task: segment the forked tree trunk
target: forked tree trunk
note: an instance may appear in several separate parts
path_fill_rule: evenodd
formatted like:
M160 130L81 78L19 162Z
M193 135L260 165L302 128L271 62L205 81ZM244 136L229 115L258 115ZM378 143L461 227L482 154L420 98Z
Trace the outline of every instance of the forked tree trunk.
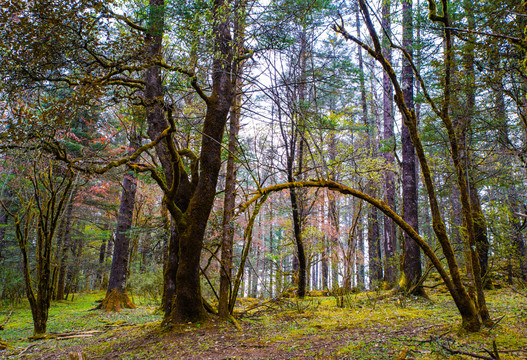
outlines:
M164 192L164 200L175 222L177 233L178 246L169 247L168 260L176 271L175 279L171 279L175 285L175 295L171 301L168 296L166 301L173 305L165 315L164 323L182 323L198 321L206 317L201 295L200 278L200 260L204 234L216 192L216 186L221 165L221 145L227 117L233 98L232 62L233 58L229 23L224 0L216 0L212 2L212 26L214 38L214 51L212 65L212 82L211 93L207 96L199 87L197 80L191 72L178 69L174 69L191 77L191 83L205 103L206 112L202 130L201 150L199 158L187 149L177 150L172 135L168 130L175 127L171 106L164 106L163 89L161 77L162 43L164 31L165 4L163 0L149 0L149 21L146 39L146 56L152 61L145 74L145 86L144 95L147 113L148 133L152 141L164 137L156 146L156 153L160 161L163 174L151 170L156 181ZM182 162L182 155L191 159L191 175L187 174ZM167 284L167 272L165 272L165 289ZM177 260L177 264L170 260Z
M165 323L182 323L198 321L206 317L205 311L202 303L200 281L200 260L206 226L215 196L217 181L221 164L221 146L227 115L232 104L233 95L232 86L232 47L228 21L223 0L215 0L212 4L214 44L214 52L212 64L212 88L209 97L200 90L197 91L207 106L202 132L201 150L199 160L199 175L195 162L197 157L187 151L183 152L176 150L171 136L159 142L156 151L162 166L165 182L158 177L156 180L163 190L168 208L176 222L179 245L177 250L178 258L175 282L176 288L171 310L165 317ZM159 64L153 62L146 72L145 98L147 107L148 132L151 139L156 139L164 133L169 126L174 126L170 109L162 106L163 100L163 91ZM164 22L164 0L150 0L150 12L149 31L147 35L147 53L152 60L163 58L161 53ZM182 165L180 156L188 156L193 159L192 172L190 179ZM194 78L192 86L199 88ZM169 123L164 116L167 109ZM176 257L169 254L169 259Z
M72 172L68 170L58 176L54 172L55 164L51 163L42 171L35 166L32 174L28 177L33 189L33 196L22 206L27 209L22 213L14 214L2 205L7 214L14 219L17 241L22 254L23 273L26 293L32 313L33 321L34 336L39 336L46 333L49 310L53 293L53 277L52 273L53 253L53 240L73 182ZM35 268L31 266L29 258L29 238L30 230L36 222ZM34 279L31 274L33 269L36 274ZM34 205L38 202L39 206Z

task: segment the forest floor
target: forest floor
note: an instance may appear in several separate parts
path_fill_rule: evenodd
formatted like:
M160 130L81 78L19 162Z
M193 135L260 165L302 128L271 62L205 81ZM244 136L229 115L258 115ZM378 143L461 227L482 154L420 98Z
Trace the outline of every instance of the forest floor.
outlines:
M70 353L84 353L88 359L321 359L493 359L492 351L494 340L501 359L527 359L527 291L505 288L487 292L488 305L496 325L491 328L484 328L478 333L469 334L460 330L460 318L451 299L442 291L429 292L431 301L397 296L376 301L376 293L351 294L340 298L341 307L337 307L337 297L309 297L304 300L290 299L268 302L251 299L241 299L240 309L254 307L239 318L241 331L231 324L212 318L205 323L187 324L169 330L160 326L161 315L153 306L142 303L141 299L134 299L139 309L107 314L99 311L89 311L104 294L77 295L73 302L67 301L53 302L47 329L54 338L29 342L32 331L31 315L28 306L22 303L16 306L3 305L0 309L0 322L5 328L0 334L0 338L9 344L8 349L0 352L0 359L68 359Z

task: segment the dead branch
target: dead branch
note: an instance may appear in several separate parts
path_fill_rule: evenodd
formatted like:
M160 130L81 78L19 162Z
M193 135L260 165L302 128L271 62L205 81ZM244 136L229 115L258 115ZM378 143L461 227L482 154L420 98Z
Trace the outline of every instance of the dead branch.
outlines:
M10 312L4 321L0 326L0 330L4 330L4 329L8 322L10 318L13 313L13 309L12 308Z
M20 353L16 356L20 358L21 356L31 348L36 346L38 344L32 344L28 346L20 352Z
M487 356L461 350L455 350L441 343L438 338L432 336L431 340L439 345L442 349L446 351L451 355L456 355L469 356L473 358L479 359L490 360L500 360L499 354L496 345L494 340L493 342L493 350L491 351L484 349L483 350L492 356Z
M82 338L93 337L93 334L77 334L79 335L74 335L58 337L54 338L57 340L63 340L75 338Z

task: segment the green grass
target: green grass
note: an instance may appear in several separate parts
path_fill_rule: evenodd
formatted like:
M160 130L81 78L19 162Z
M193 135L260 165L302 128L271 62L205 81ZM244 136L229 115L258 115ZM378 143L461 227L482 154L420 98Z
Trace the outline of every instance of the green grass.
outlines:
M104 291L95 293L84 294L75 296L73 301L53 301L49 310L49 314L47 326L48 333L63 333L67 332L103 329L113 323L120 322L128 323L138 325L150 322L160 321L162 317L160 312L156 312L155 307L140 307L136 310L124 309L119 313L106 313L99 311L90 311L98 305L96 301L102 299L105 295ZM31 311L27 300L13 306L3 304L0 310L0 323L4 322L7 316L13 311L6 325L4 331L0 335L2 339L15 347L28 346L28 338L33 335L33 324Z
M30 344L27 339L32 333L31 311L26 303L13 308L4 306L0 309L0 324L12 310L14 311L0 336L11 345L7 353L0 352L0 359L15 357L30 345L31 349L24 354L29 359L39 359L45 354L49 358L66 359L68 351L85 351L90 359L118 358L123 359L204 359L208 358L273 359L395 359L402 352L407 352L407 358L422 359L468 358L449 354L440 344L450 348L485 355L484 349L492 349L492 342L496 341L502 359L527 358L527 298L509 289L487 292L488 303L492 318L500 320L495 326L470 335L460 329L460 319L452 300L442 292L430 293L432 300L390 298L376 301L373 293L352 294L348 297L343 308L337 307L335 297L309 298L305 300L287 299L280 304L274 304L263 313L260 308L252 310L241 320L242 332L236 331L232 325L213 319L208 323L184 325L168 331L160 326L161 314L152 306L143 305L139 299L134 299L139 309L106 314L100 311L90 311L105 294L97 293L76 296L74 301L54 302L50 310L49 332L60 332L90 330L104 330L101 334L88 338L65 340L45 340Z

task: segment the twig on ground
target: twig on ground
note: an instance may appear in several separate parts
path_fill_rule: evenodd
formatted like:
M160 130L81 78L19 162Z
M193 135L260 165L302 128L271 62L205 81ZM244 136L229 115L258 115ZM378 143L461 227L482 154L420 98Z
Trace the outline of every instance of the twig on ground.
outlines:
M491 357L471 352L460 350L455 350L441 343L438 338L432 337L430 342L436 342L440 347L446 351L451 355L458 355L469 356L473 358L479 359L490 360L500 360L499 354L497 348L495 341L493 341L493 350L491 351L486 349L482 349L491 356Z
M38 344L32 344L28 346L20 352L17 356L19 358L26 352L31 348L36 346Z
M4 321L0 326L0 330L3 330L7 324L10 318L13 313L13 309L12 308L10 312Z
M470 356L474 358L480 359L491 360L497 360L493 357L490 357L460 350L454 350L438 342L439 346L445 350L451 355L461 355Z
M57 340L63 340L75 338L82 338L93 337L93 334L78 334L76 335L65 336L59 337L54 338Z
M489 328L489 332L491 330L499 324L505 317L505 315L501 316L500 318L493 322L492 326Z

